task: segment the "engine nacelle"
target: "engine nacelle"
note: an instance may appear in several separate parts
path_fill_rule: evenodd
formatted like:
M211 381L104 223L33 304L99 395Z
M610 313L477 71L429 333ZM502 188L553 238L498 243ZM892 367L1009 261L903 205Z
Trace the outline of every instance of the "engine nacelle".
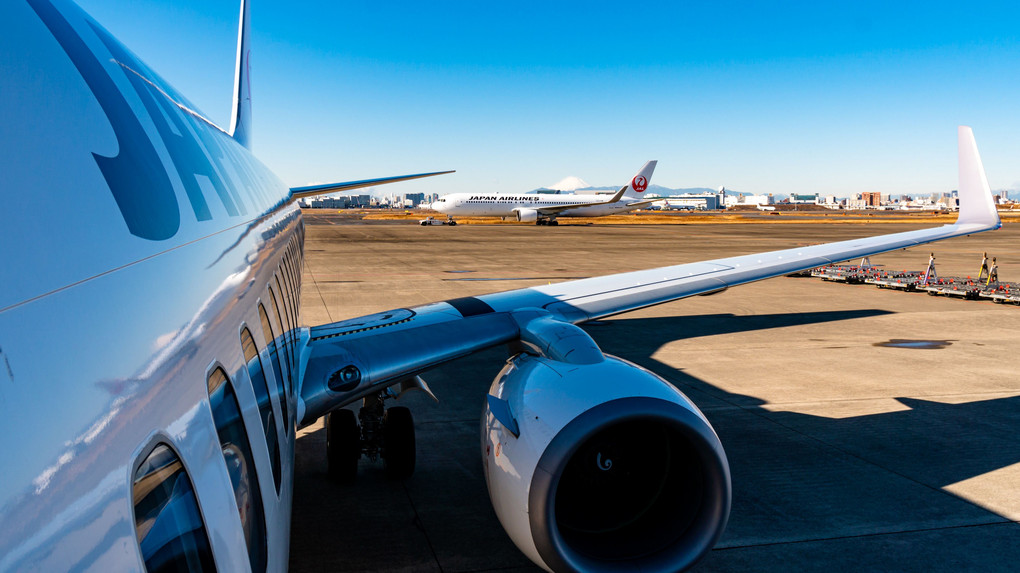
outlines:
M610 355L598 363L572 364L521 353L504 367L492 384L482 420L482 447L487 485L498 518L519 549L539 565L550 571L676 571L692 566L712 548L725 528L732 498L728 464L721 443L705 417L685 395L653 373Z
M534 209L519 208L513 210L519 222L536 222L538 219L538 211Z

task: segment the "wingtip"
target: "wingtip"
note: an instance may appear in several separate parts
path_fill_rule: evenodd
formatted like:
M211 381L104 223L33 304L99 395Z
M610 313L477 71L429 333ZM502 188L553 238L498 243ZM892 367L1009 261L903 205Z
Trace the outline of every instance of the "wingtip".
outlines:
M990 228L996 228L1000 226L1000 222L974 136L971 127L962 125L958 127L959 165L959 185L958 189L960 205L960 209L956 225L975 224Z

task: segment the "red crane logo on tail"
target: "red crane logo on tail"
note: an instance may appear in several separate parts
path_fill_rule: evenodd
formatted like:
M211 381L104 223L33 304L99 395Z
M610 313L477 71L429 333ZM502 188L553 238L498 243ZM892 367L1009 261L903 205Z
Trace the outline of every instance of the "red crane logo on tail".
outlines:
M647 179L642 175L637 175L632 181L631 185L634 190L639 193L644 192L647 187Z

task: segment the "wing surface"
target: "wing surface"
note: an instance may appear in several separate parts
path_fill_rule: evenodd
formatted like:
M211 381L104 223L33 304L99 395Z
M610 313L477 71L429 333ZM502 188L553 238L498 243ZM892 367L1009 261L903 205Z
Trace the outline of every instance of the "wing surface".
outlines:
M527 340L530 322L537 320L576 324L696 295L717 292L730 287L832 263L920 245L931 242L996 229L1001 226L970 128L960 127L960 211L956 223L939 227L726 258L578 280L447 301L309 328L302 377L302 404L299 416L306 425L327 411L405 379L433 366L499 344ZM356 371L357 383L343 384L343 368L352 380Z

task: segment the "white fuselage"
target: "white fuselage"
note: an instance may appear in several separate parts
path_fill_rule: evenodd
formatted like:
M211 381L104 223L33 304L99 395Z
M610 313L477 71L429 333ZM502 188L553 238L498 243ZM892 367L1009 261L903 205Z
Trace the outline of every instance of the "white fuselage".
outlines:
M431 208L444 214L456 216L477 216L514 217L517 210L537 210L575 205L598 203L602 204L567 209L557 213L554 217L598 217L626 212L638 208L629 206L637 201L633 198L623 197L620 201L613 203L605 203L613 197L609 194L519 194L513 195L457 193L442 197L431 204Z

